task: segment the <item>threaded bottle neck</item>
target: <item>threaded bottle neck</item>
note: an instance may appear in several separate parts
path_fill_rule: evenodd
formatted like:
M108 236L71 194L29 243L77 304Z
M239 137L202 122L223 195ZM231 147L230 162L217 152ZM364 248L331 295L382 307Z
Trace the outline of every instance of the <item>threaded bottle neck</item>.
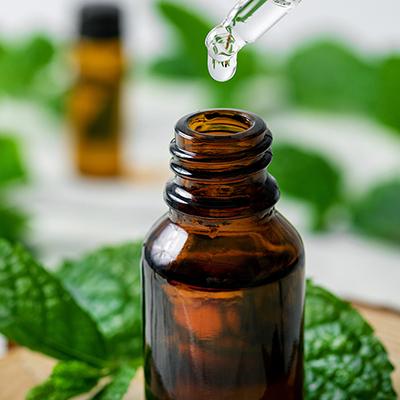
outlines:
M167 185L165 196L167 204L172 208L190 215L213 218L230 218L246 216L271 209L279 199L279 192L274 179L268 174L266 169L272 159L270 147L272 143L272 135L263 120L254 114L236 110L222 109L202 111L183 117L177 124L175 130L175 138L171 143L170 149L172 154L171 167L176 176Z

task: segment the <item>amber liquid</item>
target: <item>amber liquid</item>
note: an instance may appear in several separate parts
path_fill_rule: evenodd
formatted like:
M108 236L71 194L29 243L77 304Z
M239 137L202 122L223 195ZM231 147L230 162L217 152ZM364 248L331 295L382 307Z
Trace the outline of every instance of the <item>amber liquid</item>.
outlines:
M79 76L71 92L69 107L69 118L73 133L75 149L74 153L77 170L84 175L103 177L115 176L121 173L122 116L121 105L121 91L123 68L122 46L119 40L114 39L105 41L93 40L82 41L77 48L76 57L79 62Z
M232 289L229 281L229 289L220 288L206 289L168 281L162 277L144 261L143 270L144 292L146 379L146 400L301 400L303 396L303 329L304 267L301 259L284 274L257 286L240 288L240 282L236 282L237 288Z

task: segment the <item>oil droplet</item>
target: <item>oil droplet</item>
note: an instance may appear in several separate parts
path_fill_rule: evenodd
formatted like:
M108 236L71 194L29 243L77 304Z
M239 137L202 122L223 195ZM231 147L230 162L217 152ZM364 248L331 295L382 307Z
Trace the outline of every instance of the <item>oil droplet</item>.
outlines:
M208 55L208 69L211 76L214 80L221 82L225 82L231 79L235 75L237 68L237 55L232 56L229 60L225 61L221 61L215 60L212 56Z
M208 68L211 76L216 80L222 82L228 81L235 75L237 68L237 54L241 47L230 30L223 25L219 25L210 32L206 40L206 44L208 51Z

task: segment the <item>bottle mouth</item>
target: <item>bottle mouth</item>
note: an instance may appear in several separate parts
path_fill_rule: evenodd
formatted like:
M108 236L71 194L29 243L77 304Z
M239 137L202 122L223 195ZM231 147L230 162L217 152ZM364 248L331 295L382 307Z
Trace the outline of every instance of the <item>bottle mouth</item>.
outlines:
M237 156L252 149L256 150L260 146L267 148L271 145L272 140L272 136L265 123L261 118L254 114L240 110L228 109L212 109L190 114L179 120L175 128L175 139L172 144L182 152L189 154L196 154L199 158L206 157L218 158L223 157L228 158Z
M176 134L182 133L188 138L203 140L227 140L231 139L236 140L242 139L257 135L263 132L267 129L263 120L257 116L251 113L239 110L229 109L210 109L187 115L180 120L176 126Z
M188 118L187 123L188 129L202 135L220 137L227 137L234 136L238 140L238 135L242 136L246 136L248 132L255 126L256 120L251 118L251 115L243 112L231 110L210 110L198 113Z
M270 163L272 156L270 149L272 141L272 135L263 120L254 114L243 111L230 109L216 109L197 112L182 118L177 124L175 130L175 139L171 141L170 150L172 155L171 166L174 172L178 175L196 177L200 179L226 176L226 178L240 174L250 173L265 167Z
M239 161L245 158L249 158L264 154L270 148L272 141L272 135L265 123L261 118L254 114L244 111L229 109L216 109L202 111L188 115L179 120L175 128L175 138L171 144L171 154L181 160L202 162L231 162L232 160Z

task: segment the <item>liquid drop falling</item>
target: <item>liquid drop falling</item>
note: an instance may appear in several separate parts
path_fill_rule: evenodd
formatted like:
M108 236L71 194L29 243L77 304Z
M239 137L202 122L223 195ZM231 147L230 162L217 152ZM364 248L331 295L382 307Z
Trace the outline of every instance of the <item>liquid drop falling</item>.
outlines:
M230 80L235 75L237 68L237 54L241 47L229 29L222 25L219 25L210 32L206 40L206 44L208 51L208 69L212 78L220 82L224 82Z
M221 61L215 60L212 56L208 55L208 69L211 76L214 80L221 82L225 82L231 79L235 75L237 68L237 55L232 56L229 60L225 61Z

